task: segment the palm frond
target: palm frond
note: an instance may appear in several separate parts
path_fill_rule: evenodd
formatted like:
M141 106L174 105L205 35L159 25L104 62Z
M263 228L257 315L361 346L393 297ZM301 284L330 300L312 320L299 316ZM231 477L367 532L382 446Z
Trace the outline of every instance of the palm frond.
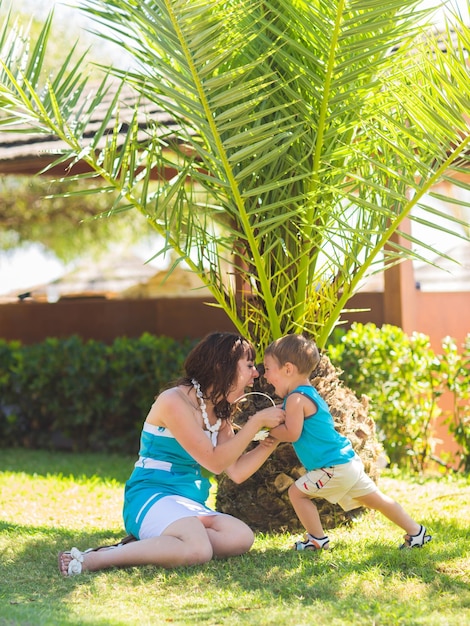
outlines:
M323 346L347 302L367 276L406 257L420 259L416 239L400 229L405 218L432 225L438 211L425 200L438 182L450 178L465 190L469 183L450 173L466 172L470 164L468 113L470 109L469 70L466 62L469 39L468 28L460 23L456 45L444 53L441 39L429 35L418 0L363 0L308 3L289 0L204 1L168 0L82 0L82 8L97 22L97 34L118 43L135 60L131 69L104 68L105 76L95 95L86 100L87 81L69 58L53 80L40 86L40 68L51 26L48 20L30 59L26 47L16 54L5 29L0 36L3 58L0 89L3 129L20 122L35 130L54 133L69 146L57 160L83 159L101 179L103 190L117 189L119 207L136 207L165 239L165 246L172 249L198 273L235 324L262 346L282 333L308 329ZM101 127L88 139L86 129L92 111L103 99L109 84L108 72L114 80L133 88L139 96L123 142L118 93ZM146 137L142 139L140 98L171 114L177 125L168 133L149 117L146 122ZM231 263L244 287L241 294L227 275L226 264ZM444 232L463 227L465 220L448 214ZM172 179L154 182L155 172L170 168L176 173ZM407 245L390 241L396 233ZM110 119L116 120L112 134L108 132ZM413 215L418 206L427 217Z

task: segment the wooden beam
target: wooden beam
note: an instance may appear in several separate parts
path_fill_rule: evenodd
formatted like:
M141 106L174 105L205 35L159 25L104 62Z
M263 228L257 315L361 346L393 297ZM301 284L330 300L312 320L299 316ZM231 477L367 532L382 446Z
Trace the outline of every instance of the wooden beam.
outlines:
M413 265L411 260L405 260L384 271L384 323L394 325L403 329L406 333L410 333L416 330L416 316L417 290L415 282ZM409 247L409 242L397 234L392 236L392 241L398 242L400 246ZM410 223L407 219L402 225L401 229L406 233L410 233Z

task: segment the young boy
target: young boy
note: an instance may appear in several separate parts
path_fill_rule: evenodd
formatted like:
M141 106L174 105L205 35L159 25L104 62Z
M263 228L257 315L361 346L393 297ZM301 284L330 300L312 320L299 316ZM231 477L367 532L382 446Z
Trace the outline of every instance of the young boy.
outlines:
M382 493L365 472L361 459L354 451L349 440L335 430L333 420L326 403L312 385L309 377L320 361L320 354L315 343L301 335L291 334L272 342L266 350L264 358L265 378L275 389L277 396L284 398L285 422L270 431L270 435L279 440L293 443L294 450L307 472L288 488L290 500L300 521L307 531L305 541L297 541L294 546L295 550L319 550L329 548L329 539L324 533L318 511L312 499L323 498L332 503L337 503L346 511L361 507L367 507L379 511L406 532L401 548L421 547L432 539L426 532L426 528L413 520L398 503Z

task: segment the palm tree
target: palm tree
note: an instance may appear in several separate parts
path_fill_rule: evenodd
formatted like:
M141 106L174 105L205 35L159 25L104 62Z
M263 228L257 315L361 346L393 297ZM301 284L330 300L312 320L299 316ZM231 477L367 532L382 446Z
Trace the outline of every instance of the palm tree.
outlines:
M68 146L56 161L86 160L103 193L118 191L118 202L141 212L174 252L199 275L240 332L251 337L262 351L269 341L289 332L308 332L323 349L349 300L367 277L407 258L420 258L413 246L418 243L402 224L408 219L437 224L436 216L448 221L438 229L464 235L465 220L439 212L424 200L437 182L446 178L467 189L459 176L470 163L468 120L470 94L467 52L470 48L469 29L458 18L437 37L428 27L429 12L420 10L418 0L213 0L81 0L82 9L93 19L99 36L116 42L132 59L131 69L103 68L103 83L84 100L89 88L81 63L67 58L56 76L44 79L41 69L52 24L49 18L32 52L26 42L19 42L7 22L1 35L0 122L5 130L23 125L26 131L53 133ZM141 136L139 102L122 147L119 143L119 92L106 120L116 119L114 134L106 135L106 124L87 135L87 124L94 110L104 98L111 80L134 88L139 97L169 112L178 125L169 131L155 119L147 120L145 141ZM177 172L172 179L152 183L156 173L169 166ZM416 218L412 210L420 207L427 217ZM226 274L229 262L238 280Z

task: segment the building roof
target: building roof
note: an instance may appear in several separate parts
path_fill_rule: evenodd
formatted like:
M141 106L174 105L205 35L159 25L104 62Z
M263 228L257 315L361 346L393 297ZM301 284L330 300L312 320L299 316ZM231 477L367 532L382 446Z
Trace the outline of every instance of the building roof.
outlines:
M54 302L60 299L95 298L122 299L137 299L184 296L208 297L212 294L193 271L177 266L169 275L168 270L159 270L155 267L146 263L141 257L131 253L109 253L97 260L89 259L60 277L45 283L32 285L27 288L14 290L0 297L0 303L15 302L19 300L31 299L41 302Z
M27 288L19 290L14 290L0 298L1 302L12 302L21 299L31 298L38 301L56 301L61 298L107 297L116 297L120 292L147 280L155 274L156 268L148 265L135 254L120 254L108 254L97 260L89 259L60 277L45 283L32 285Z
M66 144L51 134L31 134L27 132L22 132L18 126L18 130L8 130L2 129L0 133L0 174L21 175L34 175L39 173L56 160L61 151L67 148ZM138 139L144 142L147 138L146 129L150 119L152 124L159 124L165 133L178 126L170 114L148 100L140 98L139 103L139 126L141 130ZM138 96L132 88L124 85L119 95L119 117L121 124L121 134L123 142L138 101ZM98 131L109 114L109 109L117 91L111 85L108 92L94 111L86 130L86 136L91 138ZM57 168L48 171L49 175L65 175L68 163ZM88 170L88 166L82 162L74 165L72 173L78 174ZM112 133L115 125L115 119L112 115L108 122L106 131L108 135ZM90 85L90 91L94 88Z

